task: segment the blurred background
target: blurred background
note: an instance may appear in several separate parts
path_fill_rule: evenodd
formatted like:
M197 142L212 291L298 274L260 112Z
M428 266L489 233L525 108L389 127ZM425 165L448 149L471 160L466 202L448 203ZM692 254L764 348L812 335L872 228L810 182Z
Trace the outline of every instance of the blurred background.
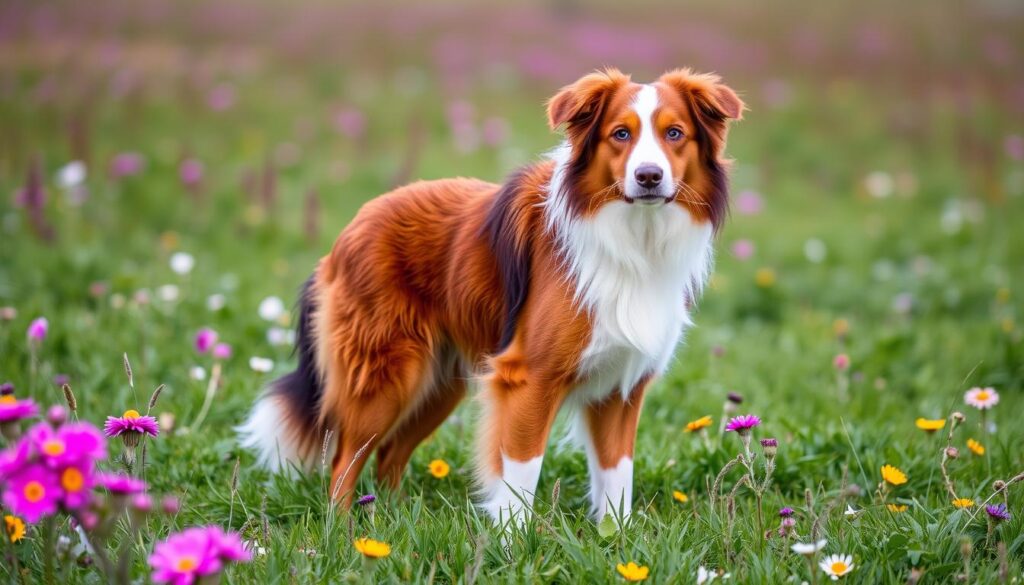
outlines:
M67 1L5 0L0 6L0 299L5 312L0 345L3 376L23 376L30 362L23 335L29 319L46 314L53 330L41 371L91 388L117 379L125 347L154 380L169 383L179 417L199 408L204 392L187 375L196 358L188 342L200 326L212 326L235 345L240 373L227 379L232 408L211 413L211 420L235 422L263 380L244 366L249 355L269 356L286 370L290 346L258 314L259 301L272 294L291 305L297 288L364 200L410 180L461 175L496 181L561 140L546 127L543 102L559 88L599 66L616 66L643 82L679 65L720 74L745 100L750 110L730 135L728 152L734 159L732 216L718 238L718 269L675 375L676 382L709 391L686 395L695 408L717 404L727 387L783 398L832 382L831 355L849 351L865 413L919 399L939 417L948 396L928 401L937 388L953 390L973 368L974 381L1019 388L1023 377L1019 296L1024 283L1024 6L1017 0L961 2L717 2L323 2L120 0ZM169 264L179 251L195 261L184 272ZM650 416L676 422L681 414L655 407Z

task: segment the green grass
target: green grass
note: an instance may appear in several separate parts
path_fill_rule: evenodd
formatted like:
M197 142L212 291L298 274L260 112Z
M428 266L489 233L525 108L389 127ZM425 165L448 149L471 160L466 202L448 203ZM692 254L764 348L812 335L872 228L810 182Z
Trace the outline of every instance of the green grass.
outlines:
M763 502L766 531L778 528L777 508L796 507L800 540L807 540L816 514L829 552L850 553L858 566L848 580L859 583L904 583L915 568L925 571L921 583L951 582L963 569L962 543L971 542L970 583L997 582L999 570L994 541L1006 543L1010 576L1020 577L1024 542L1020 484L1009 491L1013 519L999 527L987 549L985 516L951 507L938 465L946 431L931 436L913 427L916 417L943 418L960 409L968 418L952 439L962 455L948 465L960 496L987 499L993 482L1024 470L1024 427L1017 422L1024 376L1021 311L1024 257L1022 168L995 147L988 160L964 159L957 124L972 128L993 144L1021 127L997 103L960 115L935 98L920 105L917 135L893 135L888 110L865 86L794 84L792 103L776 111L751 99L752 112L732 130L733 194L752 188L764 196L765 212L749 216L734 213L718 237L716 273L669 374L648 394L637 443L634 516L624 528L604 537L586 514L586 463L581 451L551 441L541 478L534 517L523 529L504 534L473 508L468 445L473 432L473 405L467 404L415 453L399 494L379 492L366 472L359 493L379 493L375 512L336 513L327 500L324 474L294 479L267 474L237 445L230 428L241 421L263 383L293 367L289 347L271 347L256 307L269 294L293 302L298 287L361 203L386 190L404 163L412 113L425 119L411 177L475 176L495 181L558 141L544 126L541 102L551 88L481 89L471 96L482 112L506 117L512 130L508 145L463 155L452 147L440 89L428 81L421 95L381 92L363 100L370 127L364 145L352 144L322 123L339 96L355 90L342 79L297 88L274 83L291 78L277 71L239 83L239 105L226 113L211 113L168 92L129 102L100 98L90 109L88 203L70 206L51 177L74 154L63 122L77 115L67 103L39 104L28 98L39 73L28 68L0 104L0 122L15 139L0 167L0 304L17 308L17 318L0 324L0 375L43 404L63 402L53 375L68 374L83 418L99 424L109 415L144 406L153 387L167 384L154 412L174 415L174 428L152 442L146 474L153 492L178 495L184 505L174 518L153 520L137 544L134 576L145 579L144 555L167 532L197 523L228 525L266 548L268 554L226 573L230 583L445 582L621 582L614 565L631 560L649 566L654 583L693 583L699 565L725 569L736 583L772 583L811 579L805 563L780 537L760 538L753 495L743 488L737 493L735 522L709 505L709 485L741 446L735 437L712 435L709 447L681 430L687 421L710 413L717 429L727 391L743 394L742 411L764 418L757 437L779 437L778 469ZM192 349L192 336L207 325L235 347L209 415L201 428L189 430L204 400L206 384L188 378L191 366L212 364ZM44 159L55 243L34 238L25 214L5 196L20 187L33 153ZM264 208L241 189L243 174L260 169L286 141L302 149L297 163L278 166L274 207ZM995 385L1003 400L992 413L995 433L981 431L978 412L962 404L963 391L974 385ZM139 150L149 160L144 174L115 183L105 176L106 161L121 150ZM906 513L890 513L874 494L885 462L901 467L910 478L886 500L910 505ZM912 178L916 186L884 199L868 196L863 178L875 170ZM187 152L207 164L203 193L193 198L178 182L177 164ZM394 551L369 574L350 541L363 534L389 542ZM34 377L24 331L31 318L46 315L51 325ZM303 204L308 189L316 189L321 206L318 234L304 229ZM196 269L185 278L171 273L167 258L178 249L196 256ZM30 571L42 567L36 532L17 551ZM848 400L841 399L833 356L850 355ZM729 246L740 237L754 241L757 253L747 262L731 256ZM824 262L809 262L803 251L808 238L819 238L828 251ZM273 374L256 374L246 364L253 355L271 357L276 365ZM451 475L437 481L425 469L435 457L452 463ZM132 360L137 389L129 389L121 367L122 352ZM154 290L168 283L180 287L178 301L161 301ZM95 572L77 567L68 582L100 582ZM988 447L986 457L974 457L964 446L970 436ZM966 208L959 230L943 229L943 218ZM772 269L776 279L768 288L754 283L758 269ZM225 309L208 311L206 298L224 293ZM833 333L837 318L850 322L845 340ZM242 459L236 496L230 490L236 458ZM909 311L893 310L900 294L912 299ZM847 502L862 511L853 521L842 514ZM735 470L723 480L726 493L741 475ZM672 500L673 489L690 495L686 505ZM133 301L138 290L151 291L148 304ZM857 485L860 495L844 497L843 487Z

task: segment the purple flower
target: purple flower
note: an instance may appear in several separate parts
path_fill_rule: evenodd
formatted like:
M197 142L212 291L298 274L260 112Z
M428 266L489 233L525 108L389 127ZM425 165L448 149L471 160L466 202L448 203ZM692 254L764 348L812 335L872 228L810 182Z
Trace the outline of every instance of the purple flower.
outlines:
M761 446L765 448L774 448L778 446L778 441L774 438L766 438L760 440Z
M41 517L53 514L57 511L61 491L54 473L42 465L31 465L7 479L3 497L4 505L29 522L34 523Z
M375 502L376 498L375 494L367 494L357 499L356 504L360 506L364 506L371 503Z
M35 402L30 399L18 400L11 394L2 394L0 397L0 424L9 423L23 419L37 416L39 411Z
M987 513L991 519L997 522L1006 521L1011 519L1011 515L1005 504L1000 504L996 505L989 505L985 508Z
M779 510L779 516L782 518L788 518L792 516L795 512L793 508L789 507L784 507Z
M104 426L104 434L108 437L121 437L127 447L135 447L144 433L156 437L159 433L159 426L155 417L140 415L136 410L128 410L120 417L108 417Z
M732 254L737 258L741 260L746 260L753 256L755 249L754 243L748 239L741 239L734 242L731 247Z
M29 429L27 437L35 451L38 453L43 464L52 469L59 469L67 466L86 463L90 464L96 460L105 459L107 455L105 441L97 429L88 423L74 423L64 424L56 429L46 422L42 422Z
M96 478L99 485L105 488L113 494L122 495L134 495L145 491L147 485L144 481L128 476L116 474L97 474Z
M31 322L27 330L27 335L30 340L36 342L42 342L47 335L49 326L48 321L45 317L39 317Z
M752 429L760 424L761 420L755 415L741 415L730 419L725 428L726 431L734 431L742 435L747 433Z
M744 400L742 396L738 393L734 392L729 392L727 395L727 400L735 404L741 404Z
M754 191L748 190L740 193L736 199L736 208L739 213L743 215L755 215L760 213L763 209L763 201L761 195Z
M230 358L233 353L232 348L229 344L225 343L217 343L212 350L212 354L215 359L221 360L225 360Z
M134 152L123 152L114 156L110 163L109 172L110 176L115 179L119 179L136 175L142 172L145 166L145 159L141 154Z
M204 175L204 167L202 162L193 158L184 159L179 168L179 174L181 182L185 185L191 187L197 187L202 180Z
M205 353L211 350L217 342L218 335L215 331L209 328L202 328L197 333L195 339L195 350L200 353Z
M245 562L251 559L251 553L245 549L239 536L232 532L226 532L215 526L193 527L172 535L155 545L153 554L149 558L149 564L153 569L152 580L157 583L171 583L175 585L190 585L200 577L219 573L225 562Z

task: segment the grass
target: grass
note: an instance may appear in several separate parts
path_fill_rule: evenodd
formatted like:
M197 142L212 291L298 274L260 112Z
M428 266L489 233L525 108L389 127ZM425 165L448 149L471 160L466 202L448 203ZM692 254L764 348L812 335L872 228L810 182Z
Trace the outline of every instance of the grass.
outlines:
M415 453L399 493L378 492L368 471L360 481L360 493L378 493L375 510L337 513L326 499L328 477L320 471L297 479L270 475L237 446L231 428L241 421L263 383L293 367L289 346L272 346L256 307L271 294L293 303L298 287L360 205L399 179L474 176L494 180L557 143L544 124L541 102L556 87L474 88L468 98L484 116L502 116L512 131L502 146L463 152L454 146L445 114L445 91L428 76L417 94L379 89L365 98L352 78L316 72L310 85L296 87L285 67L235 79L238 101L228 112L211 112L186 88L121 101L100 92L82 115L71 100L32 98L44 71L22 64L0 104L0 125L12 139L0 163L0 193L12 193L23 184L32 156L40 155L50 198L45 214L58 236L50 243L33 236L26 214L5 197L0 203L0 305L17 309L14 320L0 322L0 375L43 404L64 402L53 376L67 375L77 397L80 417L98 423L129 408L143 410L154 386L167 384L154 412L173 416L175 424L150 445L146 474L153 492L179 495L181 511L168 520L154 520L136 544L135 577L144 578L144 558L156 540L181 527L210 523L228 526L264 547L267 553L226 573L229 583L443 582L621 582L614 565L632 560L650 567L653 583L693 583L699 565L727 570L737 583L811 581L805 560L789 551L790 539L760 537L752 492L737 491L735 520L709 504L710 486L741 443L717 432L727 391L743 394L742 411L765 419L755 434L780 439L776 472L764 499L765 531L777 529L779 507L796 507L799 540L808 540L816 516L827 551L853 554L856 570L846 579L860 583L903 583L922 570L919 583L950 582L969 569L972 584L1001 581L996 541L1005 543L1009 575L1019 578L1024 544L1020 486L1009 488L1012 519L999 527L987 549L984 511L953 509L939 467L946 429L931 436L913 427L916 417L945 418L958 409L968 417L952 438L961 455L948 464L959 495L980 501L992 497L992 482L1024 471L1024 428L1017 423L1024 372L1020 294L1024 287L1022 164L993 146L986 158L964 154L963 128L990 145L1022 129L1010 110L994 100L965 113L952 111L939 95L919 104L914 132L895 133L890 122L900 98L874 95L867 84L793 81L789 103L774 108L750 94L751 112L732 131L733 195L752 189L763 196L763 213L733 213L717 240L716 271L670 373L648 394L637 443L634 515L623 529L604 531L587 516L586 462L580 451L552 440L545 460L534 516L523 529L504 534L473 506L468 444L473 432L473 405L467 403ZM208 325L235 349L203 426L190 429L204 401L207 382L190 379L189 368L213 364L193 350L192 337ZM74 207L51 178L59 166L82 155L81 139L88 143L88 201ZM369 130L359 141L340 135L324 123L342 95L360 102ZM1003 400L992 412L993 432L981 429L979 413L962 403L966 388L996 386ZM890 491L886 501L908 504L907 512L893 513L874 495L886 462L906 471L910 481ZM148 162L139 176L113 181L105 167L115 152L141 151ZM364 535L391 543L392 554L369 569L350 542ZM34 369L24 330L36 316L47 316L52 326ZM178 164L192 155L206 164L201 190L191 194L178 179ZM874 170L896 179L892 197L870 197L864 181ZM716 420L708 444L682 430L686 422L709 413ZM17 552L30 570L41 571L42 555L32 532ZM169 256L178 250L195 255L195 270L183 277L169 270ZM753 258L741 261L729 250L741 238L755 243ZM449 476L436 480L426 469L436 457L452 464ZM274 359L273 373L251 371L250 355ZM124 352L132 360L136 389L129 389L120 360ZM244 185L272 167L273 189ZM810 238L825 246L825 258L811 262L806 251ZM311 189L319 206L314 230L304 210ZM77 567L68 582L97 582L95 572ZM987 446L985 457L973 456L964 445L970 436ZM159 286L178 286L178 300L161 301ZM848 353L851 370L837 373L833 357ZM61 121L87 120L84 138ZM210 311L206 299L224 294L224 309ZM736 469L722 480L726 494L741 476ZM673 489L690 496L684 505L672 499ZM847 503L860 511L853 520L842 513ZM236 494L231 489L236 460L240 460ZM848 324L848 334L836 335L837 319Z

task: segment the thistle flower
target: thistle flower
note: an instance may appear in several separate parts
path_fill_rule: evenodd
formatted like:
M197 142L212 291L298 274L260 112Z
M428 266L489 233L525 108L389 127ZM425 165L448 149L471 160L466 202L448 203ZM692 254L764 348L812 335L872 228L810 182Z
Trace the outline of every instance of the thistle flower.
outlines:
M630 561L625 565L621 563L617 564L616 568L618 572L626 581L636 582L646 580L649 575L649 567L637 565L635 562Z
M734 392L728 392L727 395L727 400L732 403L737 404L737 405L743 403L744 399L740 393Z
M386 557L391 553L391 549L390 545L384 542L364 537L354 540L353 545L357 551L368 558L375 559Z
M761 445L764 453L767 458L771 458L776 456L777 451L778 443L777 439L773 438L767 438L759 440Z
M967 391L964 396L965 403L980 410L985 410L990 409L999 403L1000 398L998 393L993 387L974 387Z
M895 486L901 485L907 483L907 477L902 471L891 465L887 464L882 466L881 473L883 481Z
M705 415L695 420L688 422L685 428L685 432L693 433L713 425L713 421L711 415Z
M11 543L15 543L23 539L26 531L24 521L16 516L10 515L4 515L4 522L8 539Z
M778 515L782 518L788 518L793 516L795 512L794 508L788 507L784 507L779 510Z
M159 426L155 417L141 415L137 410L128 410L120 417L108 417L104 426L104 434L108 437L121 437L126 447L135 448L144 434L156 437L159 433Z
M446 477L450 471L450 467L448 463L441 459L436 459L429 462L428 469L429 473L434 477L440 479Z
M990 505L986 506L986 512L991 520L998 522L1006 521L1011 519L1011 515L1005 504L1000 503L996 505Z
M31 342L40 343L45 339L48 333L49 325L48 321L46 317L38 317L31 322L26 332L28 338Z
M818 564L824 572L829 575L832 580L837 580L841 577L849 573L854 567L853 560L851 555L834 554L826 557Z
M759 425L760 425L761 421L756 415L741 415L730 419L725 428L726 431L734 431L743 436L749 434L750 430Z
M969 438L966 443L969 450L974 454L978 456L983 456L986 451L985 447L978 441L972 438Z
M943 428L946 423L946 419L926 419L918 417L915 422L916 427L929 433L933 433Z

